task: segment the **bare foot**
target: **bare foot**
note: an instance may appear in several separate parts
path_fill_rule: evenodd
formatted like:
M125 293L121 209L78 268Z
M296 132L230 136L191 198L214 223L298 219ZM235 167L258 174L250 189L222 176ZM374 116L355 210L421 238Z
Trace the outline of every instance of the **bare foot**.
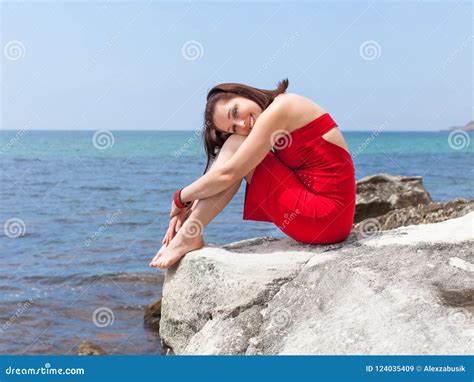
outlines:
M154 257L149 264L149 266L153 267L157 267L157 262L159 259L163 254L165 249L166 249L167 245L168 244L163 244L159 251L157 253Z
M168 247L165 248L163 253L156 262L158 267L162 269L166 269L171 266L177 262L188 252L202 248L204 246L204 242L202 236L197 236L197 237L183 241L173 240L169 243Z

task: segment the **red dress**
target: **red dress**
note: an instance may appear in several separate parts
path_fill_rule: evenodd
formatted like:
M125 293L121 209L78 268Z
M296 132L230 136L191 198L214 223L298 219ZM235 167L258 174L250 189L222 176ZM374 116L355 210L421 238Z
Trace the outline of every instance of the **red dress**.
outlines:
M250 220L271 222L291 238L304 243L321 244L337 243L344 240L350 233L354 219L356 190L354 165L350 153L343 148L326 140L321 136L337 125L329 114L325 113L309 123L289 134L283 135L276 142L273 148L255 169L250 184L246 184L243 220Z

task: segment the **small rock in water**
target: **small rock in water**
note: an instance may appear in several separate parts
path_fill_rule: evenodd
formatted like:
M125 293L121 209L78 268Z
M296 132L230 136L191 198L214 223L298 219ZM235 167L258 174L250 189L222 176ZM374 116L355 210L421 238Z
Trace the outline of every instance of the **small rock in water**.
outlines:
M149 328L158 331L159 329L159 324L161 317L161 298L149 305L148 305L145 311L144 318L144 325Z
M107 353L99 346L92 343L88 341L84 341L79 347L77 353L77 355L107 355Z

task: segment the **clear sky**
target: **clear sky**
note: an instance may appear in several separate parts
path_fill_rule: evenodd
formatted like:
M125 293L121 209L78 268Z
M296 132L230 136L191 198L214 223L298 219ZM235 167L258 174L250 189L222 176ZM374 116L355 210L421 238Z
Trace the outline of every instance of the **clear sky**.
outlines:
M386 130L437 130L466 124L473 116L473 6L471 1L426 2L422 1L370 2L179 2L166 3L146 0L119 2L2 2L1 25L2 66L1 87L1 129L162 130L195 130L201 128L206 92L216 84L223 82L239 82L262 88L273 88L279 80L289 77L289 91L308 96L332 114L342 131L373 130L385 123Z

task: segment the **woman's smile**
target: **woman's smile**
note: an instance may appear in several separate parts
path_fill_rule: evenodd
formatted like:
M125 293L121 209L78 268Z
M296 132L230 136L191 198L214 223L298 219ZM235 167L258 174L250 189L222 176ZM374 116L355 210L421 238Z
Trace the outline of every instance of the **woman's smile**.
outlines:
M250 114L249 119L249 130L251 130L253 128L255 121L252 115L253 114Z

